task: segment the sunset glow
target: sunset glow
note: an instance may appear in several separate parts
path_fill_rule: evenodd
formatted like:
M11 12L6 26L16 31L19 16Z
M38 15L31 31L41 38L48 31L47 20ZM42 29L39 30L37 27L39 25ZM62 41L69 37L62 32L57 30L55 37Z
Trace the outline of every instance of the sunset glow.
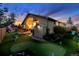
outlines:
M41 15L46 16L46 17L49 16L52 18L53 18L60 21L65 22L68 20L68 17L72 17L72 20L75 20L73 21L76 25L76 23L79 23L79 19L78 21L79 17L79 4L74 4L76 3L72 4L74 3L70 4L66 3L68 4L61 3L63 4L59 3L60 4L53 3L55 4L49 3L51 4L47 3L44 4L40 3L42 4L37 3L35 4L31 3L27 3L26 5L26 3L22 4L18 3L19 4L16 3L12 4L8 4L4 3L6 4L2 4L3 6L1 6L0 7L1 8L4 6L5 8L6 6L9 10L10 11L15 13L18 20L19 18L20 17L22 21L19 21L19 20L15 22L16 25L21 24L21 23L24 19L27 14L30 13Z
M17 25L22 24L22 20L16 20L15 23L15 25L19 26Z

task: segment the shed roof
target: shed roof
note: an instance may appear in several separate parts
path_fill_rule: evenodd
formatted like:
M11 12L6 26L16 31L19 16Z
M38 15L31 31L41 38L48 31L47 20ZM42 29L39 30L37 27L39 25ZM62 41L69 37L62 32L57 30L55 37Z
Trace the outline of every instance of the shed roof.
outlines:
M34 16L44 18L47 20L56 22L60 22L52 18L45 16L38 15L36 14L28 13L23 22L21 23L23 24L29 16ZM62 23L62 22L61 21L61 23Z

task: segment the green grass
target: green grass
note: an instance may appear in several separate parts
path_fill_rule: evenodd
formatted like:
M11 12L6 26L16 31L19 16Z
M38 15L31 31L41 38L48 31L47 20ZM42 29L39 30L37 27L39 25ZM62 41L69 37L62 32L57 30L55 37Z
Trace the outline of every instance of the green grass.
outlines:
M41 56L48 55L46 56L51 55L54 53L54 55L59 55L57 56L62 55L66 54L65 53L65 49L63 47L59 46L56 44L51 43L47 42L40 42L30 41L26 41L28 42L23 42L15 44L11 47L11 52L15 53L23 50L27 50L27 49L31 51L33 51L31 52L35 54L36 55Z
M56 44L47 42L43 43L38 42L40 43L36 42L32 42L30 48L31 51L34 51L32 52L40 56L42 55L42 56L46 55L44 56L48 55L46 56L50 55L49 56L53 55L57 56L55 55L60 56L61 55L62 57L65 53L65 49L63 47Z
M52 51L55 55L64 55L65 53L65 49L63 47L59 46L56 44L50 43L46 41L44 42L38 42L31 40L31 37L29 37L22 35L18 35L16 39L16 42L13 41L13 36L16 34L14 33L11 33L7 34L7 35L3 41L3 42L0 47L1 47L0 51L3 53L5 53L5 55L9 55L11 53L15 53L23 50L27 50L27 49L31 51L37 55L52 55Z
M69 38L68 40L68 37L65 41L63 46L66 48L66 54L64 55L70 55L78 51L79 47L78 46L79 41L78 43L74 38L74 41L72 37L71 39Z
M11 54L16 53L23 50L28 50L32 51L35 55L42 56L56 55L57 56L70 55L72 53L73 53L78 49L79 49L78 47L79 45L77 47L77 42L69 38L70 39L67 39L65 43L67 43L63 46L58 45L55 43L51 43L46 41L42 42L37 41L33 41L31 37L28 36L28 38L26 35L16 35L17 34L15 33L7 33L6 37L4 38L6 39L4 39L2 44L0 44L0 52L4 54L2 55L9 55L11 52ZM14 35L18 36L15 38L14 37L16 36ZM16 41L13 40L16 39Z
M15 43L11 42L8 42L0 44L0 53L3 55L9 55L10 54L10 50L11 46Z

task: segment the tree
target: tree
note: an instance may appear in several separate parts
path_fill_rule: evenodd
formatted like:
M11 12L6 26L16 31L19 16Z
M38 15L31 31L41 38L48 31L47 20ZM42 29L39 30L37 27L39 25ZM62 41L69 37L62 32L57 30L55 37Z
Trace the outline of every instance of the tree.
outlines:
M4 12L1 8L0 11L0 17L3 16Z
M10 16L11 17L10 20L12 24L15 22L15 14L13 13L11 13Z
M72 29L73 31L77 31L77 27L75 26L73 26Z
M67 31L71 31L73 26L73 23L70 16L69 19L68 19L66 27L67 27Z
M8 12L8 8L4 7L4 12Z
M70 16L69 19L67 22L67 23L72 25L73 24Z
M14 13L10 13L10 16L6 15L7 13L8 15L8 8L3 8L5 9L0 9L0 28L5 27L9 25L14 23L15 19L15 14ZM8 17L7 18L7 16L8 16Z

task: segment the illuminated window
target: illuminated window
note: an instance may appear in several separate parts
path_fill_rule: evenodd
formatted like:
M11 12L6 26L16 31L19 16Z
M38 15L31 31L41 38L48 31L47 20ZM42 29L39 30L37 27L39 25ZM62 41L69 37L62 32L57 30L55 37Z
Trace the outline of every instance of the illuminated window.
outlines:
M34 18L30 17L28 18L27 19L26 24L29 30L30 29L31 29L33 25L33 19Z

